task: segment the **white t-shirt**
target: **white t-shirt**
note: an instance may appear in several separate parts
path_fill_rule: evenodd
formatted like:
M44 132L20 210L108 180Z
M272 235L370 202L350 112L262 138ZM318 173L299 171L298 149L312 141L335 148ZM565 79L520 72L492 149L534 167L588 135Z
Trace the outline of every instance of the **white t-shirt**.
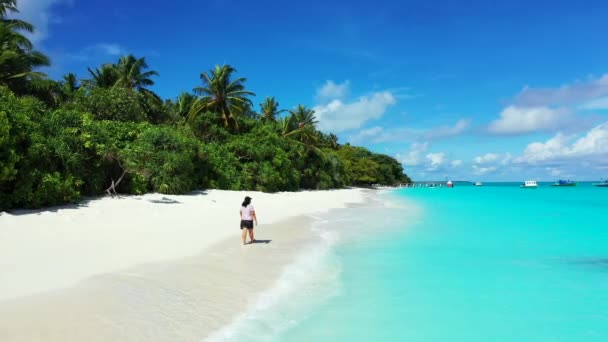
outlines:
M244 220L252 221L253 219L254 208L251 204L246 207L242 207L241 205L240 211L241 215L241 219Z

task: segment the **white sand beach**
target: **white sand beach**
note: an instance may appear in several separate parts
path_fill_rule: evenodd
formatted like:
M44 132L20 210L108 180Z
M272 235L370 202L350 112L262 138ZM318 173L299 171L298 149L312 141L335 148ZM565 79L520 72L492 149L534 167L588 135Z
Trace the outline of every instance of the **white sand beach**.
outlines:
M198 341L232 320L251 303L256 294L271 286L281 273L282 269L296 258L298 249L315 242L309 232L312 215L364 202L369 192L357 189L269 194L253 192L207 191L193 195L177 196L154 194L117 199L105 198L86 201L79 205L32 212L1 213L0 221L0 341L120 341ZM261 243L241 246L238 213L240 203L245 195L253 197L260 225L256 230L256 237Z

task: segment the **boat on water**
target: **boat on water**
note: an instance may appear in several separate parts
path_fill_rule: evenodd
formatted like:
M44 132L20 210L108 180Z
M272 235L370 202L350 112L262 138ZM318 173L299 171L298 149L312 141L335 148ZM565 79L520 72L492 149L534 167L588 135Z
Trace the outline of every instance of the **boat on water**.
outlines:
M551 185L554 186L563 187L568 186L576 186L577 183L573 181L567 180L559 180L555 183Z
M481 182L475 182L475 184L473 185L478 186L483 186L483 183Z
M597 187L608 187L608 179L605 179L603 180L599 183L594 183L593 185Z
M446 185L448 188L452 188L454 187L454 183L451 181L447 181Z
M522 185L521 183L520 188L524 188L533 189L537 188L538 186L537 182L534 180L526 180Z

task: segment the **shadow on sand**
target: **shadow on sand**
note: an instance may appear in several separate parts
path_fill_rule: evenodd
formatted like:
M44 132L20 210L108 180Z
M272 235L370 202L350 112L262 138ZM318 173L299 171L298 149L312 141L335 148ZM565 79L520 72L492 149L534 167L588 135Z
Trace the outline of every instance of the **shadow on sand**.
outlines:
M89 202L108 197L109 196L102 195L98 197L94 197L84 198L77 203L61 205L57 206L38 209L16 209L5 211L0 211L0 216L4 214L13 216L32 215L39 215L43 213L50 212L55 213L61 210L65 210L78 209L88 207ZM148 199L149 202L157 204L180 204L181 202L167 197L163 197L160 199ZM133 200L142 200L142 196L123 194L117 194L111 198L116 199L129 198ZM206 190L198 190L179 196L199 196L208 194Z
M13 216L32 215L39 215L43 213L50 212L55 213L61 210L79 209L84 207L88 207L88 203L93 199L85 199L75 204L68 204L57 206L39 209L16 209L5 213ZM4 212L0 212L1 215Z
M165 197L160 198L162 199L152 199L148 200L149 202L157 204L178 204L182 202L177 201L177 200Z
M261 240L257 239L252 242L248 243L249 244L267 244L271 243L272 240L269 239L265 240Z

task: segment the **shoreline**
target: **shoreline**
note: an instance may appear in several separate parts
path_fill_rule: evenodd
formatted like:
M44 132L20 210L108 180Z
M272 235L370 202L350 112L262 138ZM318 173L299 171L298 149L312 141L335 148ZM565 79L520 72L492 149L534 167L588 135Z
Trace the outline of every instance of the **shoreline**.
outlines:
M0 340L15 341L151 341L199 341L230 324L254 302L263 291L273 285L286 267L294 262L300 251L318 242L310 232L312 218L303 216L293 218L264 227L263 231L258 232L260 243L243 246L233 239L220 241L196 256L164 262L146 264L122 271L92 276L70 287L50 292L18 298L0 303ZM287 231L287 225L295 228Z
M273 222L256 229L256 240L270 240L246 246L240 245L240 234L231 224L225 223L215 230L226 229L225 234L217 233L193 255L186 255L192 251L189 244L179 254L172 250L164 255L114 270L97 272L76 279L75 273L69 274L70 285L50 288L25 294L13 291L12 296L7 298L11 285L4 285L0 300L0 334L2 340L101 340L198 340L228 325L241 313L246 311L252 300L279 278L284 269L294 261L301 251L319 242L318 237L311 233L314 216L336 209L360 205L373 197L369 190L352 189L332 191L273 194L213 191L207 192L206 205L225 199L227 193L234 199L250 193L262 222ZM266 206L273 202L288 201L299 204L317 200L305 209L296 205L294 211L279 205L271 211ZM63 217L61 209L56 212L10 216L18 221L23 217ZM164 196L156 194L131 198L129 202L171 197L179 202L181 196ZM78 210L95 212L96 204L94 200ZM215 215L237 210L232 204L227 210L216 210ZM151 214L146 220L157 219L158 215ZM2 234L12 231L1 227ZM8 266L6 258L0 269ZM77 222L69 208L70 217ZM196 240L196 236L189 236L189 240ZM128 262L134 262L137 258L132 257ZM8 255L5 249L0 254ZM7 216L0 216L1 222Z

